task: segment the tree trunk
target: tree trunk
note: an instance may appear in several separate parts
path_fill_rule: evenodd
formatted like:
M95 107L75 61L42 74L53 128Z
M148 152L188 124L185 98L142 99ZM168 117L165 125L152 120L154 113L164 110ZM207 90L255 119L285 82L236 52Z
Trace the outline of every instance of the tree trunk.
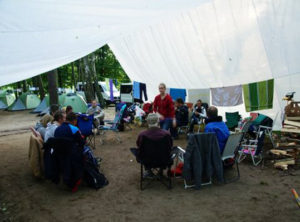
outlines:
M48 84L49 100L50 106L54 104L58 104L58 100L57 85L57 69L50 71L47 74Z
M76 82L74 68L74 62L72 62L72 83L74 87L75 91L76 89Z
M92 75L91 70L89 66L89 60L88 56L86 56L83 58L84 72L84 82L85 80L84 89L87 101L89 102L95 99L94 87L93 86L92 79Z
M45 96L45 90L44 89L42 80L41 75L40 75L36 77L37 79L38 86L39 90L40 98L42 101Z
M99 84L98 85L98 80L97 75L95 62L96 60L96 59L94 52L91 56L91 66L92 74L94 82L95 89L98 100L99 103L103 106L107 105L106 104L102 95Z
M22 91L25 92L27 91L27 87L26 80L23 80L22 83Z
M58 78L58 87L63 88L63 84L62 73L61 71L56 71Z

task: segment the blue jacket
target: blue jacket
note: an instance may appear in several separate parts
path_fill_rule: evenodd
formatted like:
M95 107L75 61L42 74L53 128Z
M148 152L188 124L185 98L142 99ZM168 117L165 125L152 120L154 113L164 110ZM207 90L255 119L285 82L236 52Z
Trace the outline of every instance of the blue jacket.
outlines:
M214 120L208 120L205 127L205 132L212 132L216 134L220 149L221 154L222 154L226 144L228 138L230 134L229 130L225 123L223 122L221 117L219 117Z

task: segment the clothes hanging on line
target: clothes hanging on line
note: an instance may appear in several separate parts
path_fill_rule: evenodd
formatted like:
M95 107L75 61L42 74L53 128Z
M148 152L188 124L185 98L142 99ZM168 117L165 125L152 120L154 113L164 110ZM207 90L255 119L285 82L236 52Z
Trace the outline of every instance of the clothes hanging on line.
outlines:
M273 105L274 85L274 79L269 80L253 83L243 85L244 100L245 102L246 111L248 112L257 110L272 109Z
M145 101L149 100L148 99L147 92L146 84L144 83L142 83L134 81L133 84L133 95L134 99L138 99L142 100L143 98L143 93L144 95Z
M175 100L179 98L181 98L185 103L186 97L186 89L172 88L170 88L170 96L171 96L173 100Z
M140 90L140 83L135 81L133 83L133 95L134 99L141 99L141 96L140 93L141 95Z
M110 96L110 100L113 101L114 101L113 88L113 80L111 79L109 79L109 84Z
M234 86L215 88L211 88L212 101L212 105L219 106L236 106L242 104L243 104L242 90L242 86L240 85L236 86Z

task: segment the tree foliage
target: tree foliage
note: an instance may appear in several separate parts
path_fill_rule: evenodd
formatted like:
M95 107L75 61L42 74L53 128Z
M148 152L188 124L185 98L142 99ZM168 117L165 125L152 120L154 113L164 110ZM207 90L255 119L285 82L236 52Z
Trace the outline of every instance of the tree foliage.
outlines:
M126 82L130 82L130 80L118 61L111 50L107 44L99 49L87 56L87 58L93 57L94 63L94 67L96 72L96 76L89 77L93 80L103 81L107 78L115 79L119 83ZM86 75L84 75L84 69L83 58L61 67L57 68L57 82L58 87L65 88L71 88L75 90L76 84L78 82L86 82ZM16 83L11 84L3 87L4 88L8 88L8 87L16 89L19 88L28 89L28 86L36 87L43 86L43 90L40 92L41 96L48 92L48 83L47 74L45 73L40 75L39 79L35 77Z

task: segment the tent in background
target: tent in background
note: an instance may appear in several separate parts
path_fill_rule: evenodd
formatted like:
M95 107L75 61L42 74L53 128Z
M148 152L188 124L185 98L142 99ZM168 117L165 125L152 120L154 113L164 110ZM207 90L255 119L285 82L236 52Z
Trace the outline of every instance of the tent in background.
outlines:
M66 94L64 101L61 105L62 105L62 107L72 106L73 110L73 112L79 113L86 113L87 109L87 104L83 98L79 95L75 93L70 93Z
M12 90L5 90L0 92L0 109L5 109L11 105L13 104L16 99L15 95Z
M10 106L8 108L9 111L17 111L22 110L33 109L37 107L40 103L41 102L37 95L29 92L21 94L19 98Z
M49 106L49 95L46 95L39 105L31 112L36 113L40 113L46 110ZM65 93L57 95L60 97L58 97L59 101L59 105L62 105L66 96L66 94Z

